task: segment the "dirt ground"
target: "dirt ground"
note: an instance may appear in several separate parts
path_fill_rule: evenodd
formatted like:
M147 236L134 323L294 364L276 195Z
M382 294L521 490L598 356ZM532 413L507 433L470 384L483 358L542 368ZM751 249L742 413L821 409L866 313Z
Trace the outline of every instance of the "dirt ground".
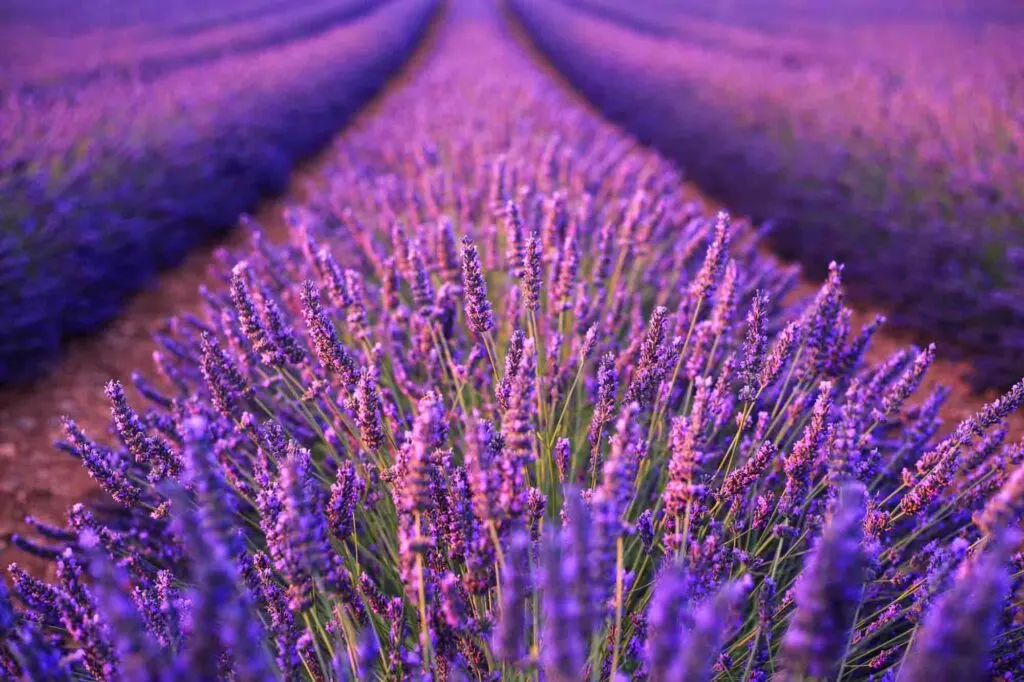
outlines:
M109 409L102 390L105 382L113 377L125 384L130 399L135 400L130 380L133 369L149 373L154 343L151 338L169 316L199 309L198 285L214 281L209 271L216 247L236 248L246 240L241 227L220 243L192 253L178 269L160 275L151 287L137 295L117 320L98 335L70 342L64 355L47 375L28 387L0 389L0 573L13 560L35 573L47 573L53 568L9 545L10 534L22 528L27 513L47 521L62 522L68 506L98 491L78 462L52 446L59 435L59 417L71 415L88 434L99 439L109 439ZM978 409L990 396L973 395L963 378L967 366L939 359L927 377L922 394L939 382L953 388L943 415L948 428ZM281 216L282 206L302 199L310 182L317 178L330 153L330 149L298 168L285 195L266 203L253 215L274 242L284 237L285 229ZM876 338L869 356L875 363L909 342L908 338L890 330ZM430 51L431 37L426 39L411 62L387 89L400 88L403 81ZM1024 415L1015 415L1011 423L1011 438L1024 437ZM859 325L872 319L874 311L859 310L854 321ZM818 284L805 281L800 293L811 293ZM373 102L357 117L372 116L376 107ZM386 89L375 101L388 95Z

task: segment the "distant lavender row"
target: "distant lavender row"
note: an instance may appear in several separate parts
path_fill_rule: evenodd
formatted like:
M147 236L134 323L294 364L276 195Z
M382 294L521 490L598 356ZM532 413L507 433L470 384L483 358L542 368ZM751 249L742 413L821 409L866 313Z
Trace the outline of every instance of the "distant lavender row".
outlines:
M56 563L58 580L48 584L11 565L11 594L0 591L0 667L15 679L168 682L176 680L458 682L659 682L865 680L915 682L1022 678L1022 563L1018 528L1024 508L1024 446L1006 443L1005 417L1024 402L1024 382L939 438L945 388L920 395L935 347L900 349L877 367L863 362L878 323L854 330L836 264L815 297L789 303L797 268L781 268L760 251L758 229L723 213L704 217L671 165L578 105L521 54L483 1L461 0L421 68L339 141L322 191L286 212L291 238L274 245L257 229L245 253L219 252L220 285L206 291L203 311L175 318L153 354L159 379L135 376L136 406L118 382L106 384L118 444L106 448L67 418L61 447L79 460L111 499L70 509L66 524L33 519L12 544Z
M830 259L843 259L853 295L889 308L894 323L952 343L973 356L980 386L1006 386L1024 367L1024 178L1024 90L1020 86L1020 45L1024 40L1024 10L1019 3L881 3L859 0L825 5L792 1L730 3L590 0L543 3L515 0L512 4L538 44L585 94L607 113L684 164L688 177L714 196L749 214L778 222L772 243L784 256L799 260L817 277Z
M34 99L50 92L59 93L92 82L130 79L147 81L174 70L234 55L269 49L329 31L341 23L354 20L382 6L386 0L318 0L297 6L261 6L253 0L248 0L252 13L195 14L198 3L191 2L178 6L176 15L125 26L79 28L68 35L91 9L89 4L70 2L57 16L65 15L60 27L47 23L40 26L27 17L0 23L5 40L0 43L0 93ZM150 6L161 3L139 3ZM197 22L204 15L207 21Z
M145 82L118 78L97 81L68 93L9 97L0 113L3 146L0 161L0 305L6 322L0 333L0 383L31 374L58 350L65 336L90 331L116 315L126 297L141 288L158 270L175 263L195 244L229 227L262 196L283 189L291 163L315 150L377 89L411 52L437 3L432 0L394 0L363 19L275 49L214 60Z

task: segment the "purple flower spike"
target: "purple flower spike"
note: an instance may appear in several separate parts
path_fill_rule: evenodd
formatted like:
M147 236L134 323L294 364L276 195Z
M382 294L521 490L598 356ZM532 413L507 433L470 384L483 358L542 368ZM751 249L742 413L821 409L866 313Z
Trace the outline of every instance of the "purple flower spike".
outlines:
M988 664L992 643L998 631L1004 602L1010 590L1010 581L1007 567L1009 558L1019 541L1017 530L1002 531L992 540L992 544L959 577L953 586L929 611L903 664L901 676L910 682L946 682L987 679L991 677Z
M111 633L111 638L119 663L120 679L130 682L171 682L169 661L149 633L130 596L130 586L128 575L120 568L114 565L97 547L100 539L88 531L83 535L81 544L88 548L88 563L97 597L97 606L106 614Z
M536 312L539 308L541 296L543 261L540 240L538 235L534 230L526 240L525 251L524 274L526 297L526 309Z
M356 420L360 430L360 435L363 445L367 450L374 451L380 448L386 440L379 392L373 374L365 368L360 374L360 378L356 387L354 398L356 409Z
M768 298L763 292L757 291L746 318L747 327L741 369L741 377L744 383L739 396L741 400L753 400L756 394L763 386L759 379L764 365L767 346L766 325Z
M295 364L301 363L306 357L306 352L295 335L293 327L286 320L285 315L280 306L271 293L269 287L264 283L258 289L255 300L267 330L277 350L276 360L281 364L285 361ZM268 359L263 360L269 364Z
M716 337L727 332L732 322L735 311L738 270L735 260L729 260L725 268L722 280L716 295L716 300L709 317L711 333Z
M692 582L686 569L680 564L671 564L663 567L655 580L652 597L647 612L648 635L646 645L646 660L650 682L671 682L682 678L677 675L680 658L680 633L692 631L695 621L690 602L692 591Z
M735 503L745 494L774 460L777 453L777 448L772 441L764 441L753 456L741 465L730 472L723 481L717 493L720 499L727 501L731 500Z
M272 341L269 334L257 312L256 304L250 292L249 283L254 279L248 261L241 261L232 268L231 287L231 297L235 307L242 332L248 340L254 352L260 355L262 362L273 367L285 364L283 355Z
M357 271L349 269L344 272L346 285L350 300L347 306L346 321L354 336L359 339L364 339L368 334L368 314L365 299L365 289L362 275Z
M798 581L795 598L796 608L782 642L781 655L787 674L793 677L828 678L833 674L845 651L856 611L860 603L868 558L863 543L863 522L865 511L865 490L861 484L849 483L840 491L832 518L816 544Z
M437 263L443 278L447 280L455 276L459 269L459 264L454 229L451 221L446 217L442 217L438 222L433 246L435 263Z
M533 427L536 402L533 398L535 385L534 366L534 352L533 339L527 339L524 344L518 370L512 382L509 390L508 407L502 416L502 435L504 439L506 452L517 459L521 463L533 459L535 432Z
M317 486L312 477L312 465L309 452L290 441L287 447L287 455L281 466L278 495L281 501L281 513L277 520L276 543L269 547L276 566L288 583L289 601L292 609L302 611L310 605L313 579L318 577L330 586L335 574L334 553L330 546L324 521L324 511Z
M477 248L468 235L463 238L462 260L461 258L463 285L465 292L465 307L468 325L472 331L478 334L484 334L496 327L490 303L487 297L487 284L483 275Z
M554 283L552 294L554 305L555 312L567 312L573 309L574 301L574 295L577 283L580 256L576 239L570 235L565 238L560 256L558 273Z
M340 310L347 308L352 302L342 269L335 259L329 248L325 246L316 251L316 265L322 286L326 289L331 304Z
M541 666L548 681L555 682L575 682L582 677L587 654L587 646L582 625L582 609L575 591L570 587L580 580L579 572L583 567L571 557L565 557L561 547L566 546L559 533L548 531L541 545L541 558L540 587L542 594L543 627L542 631Z
M410 241L408 252L408 258L410 270L407 276L413 295L413 301L421 313L429 311L433 306L435 299L435 290L418 244Z
M207 331L202 331L202 354L200 367L214 405L226 417L231 418L238 406L253 396L253 388L245 380L236 366L222 348L214 335Z
M110 640L110 633L104 621L95 617L96 607L91 590L86 586L83 574L83 567L75 557L73 551L68 549L61 555L57 565L57 572L63 589L57 602L57 608L62 623L72 637L80 643L86 669L98 680L118 679L120 675L118 658L113 644Z
M748 575L738 580L728 583L720 589L716 595L698 608L694 615L692 630L684 633L684 644L677 670L673 672L674 679L697 682L707 682L712 679L713 666L717 660L723 646L734 630L742 602L750 591L752 580Z
M554 445L552 455L559 473L560 480L565 484L570 473L572 465L572 447L569 438L559 438Z
M8 568L15 594L26 608L25 615L33 620L56 627L59 623L60 617L57 606L64 597L61 589L48 584L29 575L16 563L11 563Z
M1024 514L1024 465L1019 465L1009 477L997 494L990 499L976 520L979 527L988 535L993 535L1016 524Z
M805 491L809 488L809 475L832 427L830 417L833 405L832 400L832 383L822 382L819 386L819 394L814 404L809 421L801 437L784 461L784 467L786 474L786 485L780 505L788 514L795 504L801 503Z
M355 359L338 339L333 322L327 317L321 305L320 292L312 281L307 280L303 284L301 295L303 314L311 341L321 365L330 372L337 374L348 389L353 391L359 378Z
M496 657L500 660L514 665L520 663L527 655L526 646L528 631L528 623L527 612L530 594L532 590L528 552L530 541L528 534L521 530L516 530L512 534L504 554L505 560L501 573L501 600L500 617L493 637L492 648Z
M109 381L105 388L105 393L111 404L111 409L115 430L120 440L139 464L148 465L151 470L150 476L152 480L177 476L181 468L177 455L171 451L166 442L158 437L150 436L137 413L129 406L121 384L116 381Z
M472 492L473 509L477 519L484 523L495 520L499 517L498 497L501 480L496 467L496 458L500 454L502 445L500 435L496 433L492 424L482 419L477 411L467 423L467 442L465 454L465 465L467 470L469 486Z
M881 421L888 416L897 413L905 402L919 387L927 370L934 361L936 352L934 344L930 344L924 351L920 352L911 365L905 371L898 381L891 386L883 398L880 410L876 411L874 416L877 421Z
M61 419L68 450L76 457L80 459L91 477L115 500L126 507L131 507L138 501L143 491L129 477L127 464L118 454L99 445L87 437L70 418L65 417Z
M400 282L398 269L394 258L388 258L384 260L380 293L382 306L385 311L392 314L398 311L399 301Z
M799 322L791 322L779 333L765 358L764 362L761 366L758 378L758 390L762 390L772 386L779 378L800 342L802 332L802 328Z
M694 303L701 302L706 303L720 283L729 248L731 224L729 216L726 212L720 211L716 217L713 234L700 270L690 287L689 292L690 298Z
M505 210L505 218L504 222L506 247L506 258L510 273L515 279L520 279L524 276L527 256L526 251L526 241L523 223L518 205L512 202L507 202Z
M646 334L640 349L640 354L633 372L633 376L623 399L624 404L636 403L644 410L651 405L658 385L666 373L666 366L662 359L662 355L665 351L664 345L668 308L660 306L653 311Z
M419 401L413 429L409 437L408 445L410 452L408 462L408 478L405 484L406 498L403 505L409 510L426 511L435 507L437 502L434 495L433 473L438 465L435 453L444 443L447 437L447 416L439 394L432 391Z
M614 418L614 410L616 395L618 391L618 376L615 366L615 356L611 353L606 353L599 362L597 379L598 383L597 398L588 435L588 439L595 453L600 447L600 435L604 426Z
M330 531L336 539L343 542L349 538L355 527L356 505L366 484L358 476L355 466L352 462L346 461L339 464L334 484L332 484L326 512Z

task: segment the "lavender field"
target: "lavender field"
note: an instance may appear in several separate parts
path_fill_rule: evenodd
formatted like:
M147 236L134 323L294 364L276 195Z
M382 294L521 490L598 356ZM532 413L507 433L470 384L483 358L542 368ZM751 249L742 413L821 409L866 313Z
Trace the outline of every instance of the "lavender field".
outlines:
M1019 46L1024 40L1024 6L1014 2L877 2L861 0L822 4L792 0L670 3L657 0L561 0L551 3L517 0L512 3L539 45L602 110L680 162L689 178L730 206L776 223L772 247L821 276L832 258L845 262L847 282L859 301L884 306L894 324L917 331L973 358L979 386L1008 386L1024 369L1021 261L1024 243L1024 65Z
M241 221L246 243L213 251L199 305L182 308L146 342L153 363L93 388L103 404L61 416L58 449L88 472L95 490L65 509L34 511L0 547L8 573L0 585L0 673L11 680L201 681L494 680L559 682L852 681L938 682L1023 679L1024 517L1024 379L990 400L967 394L934 344L898 345L884 322L851 306L844 284L855 267L827 261L815 285L770 252L770 227L712 205L675 163L592 110L531 48L551 5L464 0L442 4L419 41L396 41L411 61L370 106L334 135L315 174L285 197L282 214ZM427 15L431 5L395 2L387 27Z

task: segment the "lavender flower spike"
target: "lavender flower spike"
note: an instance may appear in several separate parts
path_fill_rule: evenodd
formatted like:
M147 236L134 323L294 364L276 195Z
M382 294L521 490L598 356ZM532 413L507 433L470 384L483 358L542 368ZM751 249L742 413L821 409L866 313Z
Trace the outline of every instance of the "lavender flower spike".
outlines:
M468 235L463 237L462 262L462 275L465 292L465 307L468 325L472 331L478 334L485 334L496 326L491 306L487 296L487 285L482 270L478 250Z
M759 384L759 376L764 365L767 346L767 338L765 330L769 298L759 290L755 295L749 311L746 318L747 328L743 352L743 359L741 369L741 377L744 383L739 397L743 400L753 400L758 390L762 388Z
M237 263L232 270L231 281L231 298L234 304L242 331L251 344L254 351L260 355L262 360L265 364L273 366L283 364L283 356L271 341L269 334L262 321L257 314L256 304L250 292L249 282L252 278L252 273L248 262L243 260Z
M526 309L536 312L540 306L543 265L540 238L535 230L529 236L526 243L525 261L524 265L525 273Z
M740 579L723 586L715 596L704 604L696 611L692 630L684 635L685 641L681 658L673 677L682 682L708 682L712 676L712 667L736 624L737 611L753 584L749 575Z
M721 280L729 246L731 225L728 213L720 210L716 217L714 232L706 253L702 267L690 286L689 292L692 302L705 302L714 292Z
M573 561L573 557L564 557L561 548L566 546L560 534L549 530L542 541L541 550L542 557L541 588L543 592L543 628L541 654L541 664L548 682L575 682L581 678L587 653L581 622L581 606L574 591L569 587L581 577L575 574L585 567L579 562Z
M152 476L158 479L169 475L173 476L180 472L180 464L177 457L163 440L149 435L137 413L129 406L121 382L109 381L105 388L105 394L110 401L115 430L119 438L138 463L147 464L151 467Z
M985 533L990 535L1016 524L1024 514L1024 465L1018 465L1004 485L988 502L981 513L976 517L976 523Z
M809 678L829 678L844 655L853 621L861 598L867 558L863 543L863 520L865 512L865 489L860 483L848 483L841 489L832 518L819 539L797 584L795 597L796 607L781 645L781 656L786 674L782 680L797 680Z
M655 581L653 594L647 614L648 634L646 645L646 659L650 682L671 682L678 678L675 674L678 669L680 655L679 644L679 633L692 630L695 622L689 601L692 593L692 580L682 563L664 566Z
M526 647L528 624L527 617L528 599L531 588L528 562L529 535L521 530L515 530L512 535L505 553L505 561L501 577L501 603L500 618L493 637L492 647L497 658L503 661L514 664L519 663L526 655Z
M518 205L510 201L505 206L505 223L506 257L509 267L509 271L514 278L518 279L522 278L525 272L526 256L526 246L523 222Z
M596 454L600 446L599 440L603 427L613 419L615 400L618 389L618 377L615 367L615 356L611 353L607 353L599 360L597 382L598 380L597 400L593 413L590 428L588 434L588 440ZM595 461L593 468L597 471Z
M928 367L933 363L936 353L935 344L930 344L926 349L918 354L911 366L906 369L900 379L891 386L883 398L881 409L875 415L875 419L880 421L886 417L897 413L906 401L917 389L923 379Z
M202 354L200 368L211 394L212 402L222 414L229 418L233 416L236 403L243 402L252 396L253 391L229 356L221 347L216 337L208 331L204 330L201 335L202 341Z
M91 477L115 500L126 507L130 507L136 503L142 494L142 490L132 481L127 472L127 462L115 453L99 445L85 435L73 420L64 416L61 421L67 449L80 459Z
M121 568L114 565L102 551L98 551L99 538L89 529L82 533L80 544L87 549L89 570L93 579L98 604L106 614L113 635L112 640L120 665L120 678L126 682L168 682L172 679L171 668L157 644L150 635L129 595L128 577Z
M974 564L961 574L953 586L927 614L912 648L905 659L900 680L907 682L958 682L964 680L979 680L992 678L988 669L989 650L998 630L1004 601L1010 589L1010 579L1007 569L1008 560L1020 538L1016 531L1003 531L994 540L993 546L976 559Z
M352 391L358 380L358 375L354 358L338 339L334 324L327 316L322 308L319 290L312 281L307 280L303 283L300 297L303 310L303 314L314 349L321 364L326 369L339 375L344 385Z
M360 378L355 391L354 399L356 407L356 419L359 427L361 440L364 446L371 451L377 450L384 444L386 437L383 424L380 397L376 382L372 373L365 369L360 374Z

